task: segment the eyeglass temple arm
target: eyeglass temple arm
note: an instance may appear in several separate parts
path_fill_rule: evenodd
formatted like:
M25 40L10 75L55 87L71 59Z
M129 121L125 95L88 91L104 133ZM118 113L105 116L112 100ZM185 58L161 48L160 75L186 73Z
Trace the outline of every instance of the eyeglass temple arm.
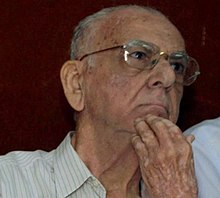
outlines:
M116 46L104 49L95 51L93 52L88 53L80 57L79 57L75 59L81 61L82 60L86 57L97 53L109 50L121 47L123 47L121 44L120 46Z

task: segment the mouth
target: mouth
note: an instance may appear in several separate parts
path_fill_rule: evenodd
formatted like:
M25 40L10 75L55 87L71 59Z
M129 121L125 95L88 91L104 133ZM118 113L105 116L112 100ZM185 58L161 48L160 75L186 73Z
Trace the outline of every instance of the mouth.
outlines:
M147 115L148 114L150 114L161 117L168 119L169 117L169 112L167 107L166 107L162 104L141 104L143 105L139 105L136 109L137 113L139 117L143 117Z

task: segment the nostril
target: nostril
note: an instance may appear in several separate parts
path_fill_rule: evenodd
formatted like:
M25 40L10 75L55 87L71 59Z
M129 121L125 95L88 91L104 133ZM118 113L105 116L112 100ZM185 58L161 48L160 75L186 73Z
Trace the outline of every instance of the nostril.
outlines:
M153 86L157 87L162 85L163 84L159 81L157 81L153 83L152 86Z
M150 83L150 87L153 87L151 88L156 87L154 88L158 87L162 87L163 86L161 81L156 81L154 82L150 81L153 83Z

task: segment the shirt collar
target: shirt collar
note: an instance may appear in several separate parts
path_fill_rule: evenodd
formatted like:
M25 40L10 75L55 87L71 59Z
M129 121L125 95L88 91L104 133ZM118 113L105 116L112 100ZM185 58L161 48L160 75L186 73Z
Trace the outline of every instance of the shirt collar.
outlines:
M77 190L79 187L83 185L86 180L92 176L91 172L89 170L80 158L74 149L71 144L71 137L73 133L74 132L70 132L59 146L55 151L54 164L54 175L55 183L57 191L57 197L65 197Z

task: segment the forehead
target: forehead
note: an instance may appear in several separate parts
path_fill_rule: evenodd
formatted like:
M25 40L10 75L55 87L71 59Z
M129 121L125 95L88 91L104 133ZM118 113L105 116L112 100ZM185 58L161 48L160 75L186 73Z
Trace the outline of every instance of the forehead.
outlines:
M149 13L148 11L142 11L127 9L113 12L107 16L92 28L96 29L95 34L93 41L93 46L97 49L102 49L104 48L123 44L131 40L136 39L154 43L158 45L163 51L183 50L185 46L184 45L184 41L181 35L175 26L163 16L156 14Z

